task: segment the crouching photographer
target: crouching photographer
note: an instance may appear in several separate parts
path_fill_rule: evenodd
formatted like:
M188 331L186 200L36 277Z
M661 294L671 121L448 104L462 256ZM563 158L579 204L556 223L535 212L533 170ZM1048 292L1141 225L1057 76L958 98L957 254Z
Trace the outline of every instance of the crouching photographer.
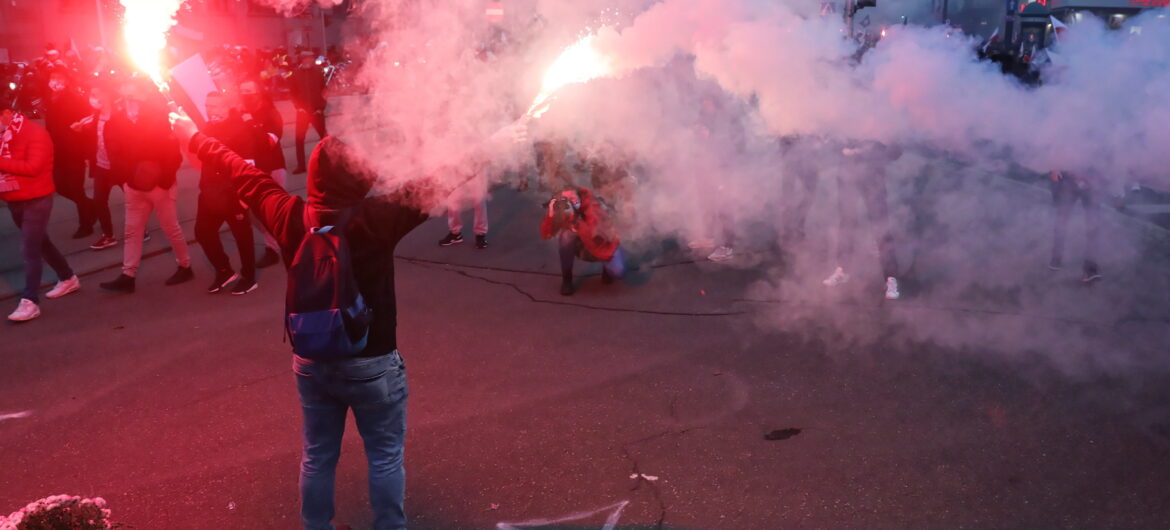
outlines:
M585 187L574 190L565 190L554 196L547 204L548 212L541 225L541 234L544 239L558 238L562 273L561 295L570 296L575 290L572 271L574 260L580 258L586 262L603 262L602 282L609 284L616 278L621 278L624 272L624 260L619 241L608 213L601 202Z

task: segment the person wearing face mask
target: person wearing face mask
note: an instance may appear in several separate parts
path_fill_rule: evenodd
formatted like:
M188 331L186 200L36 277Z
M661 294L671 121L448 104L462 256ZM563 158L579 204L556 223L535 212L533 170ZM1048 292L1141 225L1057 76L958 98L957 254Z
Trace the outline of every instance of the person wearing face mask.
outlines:
M46 130L16 111L8 96L0 93L0 199L4 200L20 235L21 251L26 273L25 284L18 307L7 317L13 322L25 322L41 315L38 297L44 262L54 269L60 281L45 295L49 298L58 298L80 289L80 283L62 254L49 239L47 231L53 203L54 182L52 178L53 158L53 144Z
M247 126L268 139L268 145L256 158L256 164L258 168L270 174L273 180L283 188L286 184L287 177L286 162L281 142L284 130L283 118L275 106L270 96L260 83L254 79L248 79L240 83L239 90L242 106L241 118ZM257 268L263 268L280 263L279 244L275 237L265 229L256 217L252 216L254 224L262 233L265 243L265 252L257 261Z
M201 168L195 230L196 238L215 270L215 276L207 291L212 294L220 292L233 283L230 291L235 295L245 294L257 289L255 251L253 245L253 234L247 211L238 197L230 179L230 172L220 164L204 164ZM267 135L247 125L238 112L231 108L223 94L213 91L206 98L207 123L204 127L204 134L219 141L241 157L257 166L258 157L266 152L269 145ZM220 240L219 229L226 222L236 242L240 257L240 274L234 272Z
M114 172L125 176L126 221L122 273L114 280L99 285L108 292L133 293L136 287L136 278L141 262L144 230L152 212L157 214L159 223L171 246L179 267L165 282L168 287L189 281L194 278L188 246L178 221L176 207L178 189L176 175L182 159L178 143L171 133L166 103L157 89L147 78L129 78L120 85L123 102L122 108L112 116L106 130L112 168Z
M305 159L305 138L310 122L321 138L327 136L325 117L327 102L324 96L326 85L324 69L315 62L314 54L306 49L300 53L300 63L292 74L290 86L292 99L296 110L296 125L295 130L297 167L293 172L298 174L306 172Z
M48 84L49 93L45 101L45 126L54 142L54 161L53 174L57 193L76 204L79 225L71 238L76 239L88 237L93 234L93 229L96 219L93 201L85 193L85 153L83 137L70 126L91 112L86 99L72 84L67 70L58 68L50 72Z
M94 113L73 124L71 128L82 135L90 166L90 175L94 182L93 202L95 215L102 233L98 240L89 247L94 250L103 250L117 245L118 241L114 235L111 212L109 206L109 197L113 187L121 187L124 179L121 174L114 172L111 158L109 123L114 114L115 109L113 93L106 87L98 85L92 88L88 99Z

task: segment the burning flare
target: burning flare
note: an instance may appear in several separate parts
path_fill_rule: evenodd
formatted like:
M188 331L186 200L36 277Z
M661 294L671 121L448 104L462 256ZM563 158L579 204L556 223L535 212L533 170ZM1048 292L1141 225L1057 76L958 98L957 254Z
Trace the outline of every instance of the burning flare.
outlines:
M610 61L592 46L594 35L589 35L565 49L547 70L544 76L541 90L527 113L536 119L549 109L550 99L556 91L566 85L585 82L613 73Z
M163 79L162 54L167 44L166 34L176 23L175 17L184 0L119 0L125 10L123 20L123 32L128 54L133 63L161 87L166 86Z

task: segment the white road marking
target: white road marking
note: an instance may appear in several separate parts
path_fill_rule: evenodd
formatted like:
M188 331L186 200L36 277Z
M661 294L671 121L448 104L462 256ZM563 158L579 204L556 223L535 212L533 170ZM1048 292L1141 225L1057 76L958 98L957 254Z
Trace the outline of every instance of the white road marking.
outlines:
M3 414L0 414L0 421L12 419L16 419L25 418L31 416L32 412L31 410L25 410L20 412Z
M506 522L497 523L497 530L516 530L527 527L536 527L554 525L588 518L607 511L611 512L601 530L613 530L616 526L624 509L631 501L627 500L590 511L585 511L550 519L536 519L527 521L510 523Z

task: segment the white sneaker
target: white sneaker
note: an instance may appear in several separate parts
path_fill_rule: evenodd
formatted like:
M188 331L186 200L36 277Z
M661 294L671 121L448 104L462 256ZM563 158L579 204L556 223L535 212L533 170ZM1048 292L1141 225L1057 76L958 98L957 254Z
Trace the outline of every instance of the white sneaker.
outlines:
M15 322L22 322L31 320L40 316L40 310L37 304L30 300L21 298L17 309L8 316L8 320Z
M733 255L733 250L731 247L721 246L716 249L708 256L708 260L715 262L725 261L731 259Z
M900 293L898 287L898 283L895 277L887 277L886 282L886 287L885 298L888 300L896 300L900 298Z
M831 275L822 282L826 287L835 287L845 283L848 281L849 277L844 271L842 267L837 267Z
M709 248L715 248L715 241L710 238L700 238L690 241L687 247L693 250Z
M79 290L80 288L80 282L77 276L73 275L72 277L58 282L53 289L46 293L46 297L50 299L56 299Z

